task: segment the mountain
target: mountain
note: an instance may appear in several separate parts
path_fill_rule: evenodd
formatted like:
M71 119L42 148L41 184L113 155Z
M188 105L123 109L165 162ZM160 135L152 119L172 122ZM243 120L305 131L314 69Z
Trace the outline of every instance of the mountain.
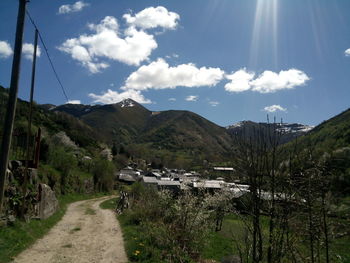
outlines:
M350 109L347 110L324 122L314 128L304 136L301 136L297 141L288 143L282 146L280 154L285 160L289 158L290 154L297 156L296 160L303 166L310 162L312 167L315 163L321 165L323 171L330 183L329 189L337 196L350 196Z
M258 123L250 121L242 121L235 124L228 126L227 129L230 134L236 136L243 136L250 137L250 136L254 137L255 133L259 132L263 132L266 136L273 133L273 131L277 132L280 136L279 144L283 144L289 142L296 138L306 134L312 130L314 126L310 126L296 123L291 124L285 123Z
M36 133L37 127L41 127L43 134L50 136L63 130L74 142L83 147L88 146L94 147L98 144L99 136L97 132L91 127L82 121L69 114L62 112L54 112L55 105L48 104L42 105L33 104L33 117L32 130ZM19 134L26 133L27 131L29 107L29 102L19 99L18 98L14 127L14 133ZM4 119L5 115L8 96L8 90L1 86L0 87L0 138L2 133Z
M141 105L130 99L115 104L103 105L95 105L69 104L61 105L52 109L55 112L65 112L79 119L97 131L101 140L109 144L115 141L119 142L130 143L132 138L138 135L145 125L148 119L151 115L151 112Z
M186 111L179 111L171 110L152 114L142 132L139 139L140 142L150 142L157 146L163 146L173 150L190 149L195 149L200 152L221 153L228 152L232 144L232 139L225 129L192 112Z
M156 149L165 149L171 151L189 151L193 153L204 153L210 155L220 154L219 155L228 153L232 144L232 138L225 128L219 126L192 112L174 110L155 112L150 111L141 105L131 99L127 99L115 104L105 105L97 105L93 106L87 105L66 104L50 109L54 112L62 112L72 115L91 127L97 132L102 140L109 144L145 144L149 147Z
M326 152L330 153L335 151L339 151L342 149L350 147L350 109L348 109L343 112L337 115L330 119L323 122L319 125L313 128L307 135L300 138L297 143L299 148L304 149L311 147L315 154L322 154Z

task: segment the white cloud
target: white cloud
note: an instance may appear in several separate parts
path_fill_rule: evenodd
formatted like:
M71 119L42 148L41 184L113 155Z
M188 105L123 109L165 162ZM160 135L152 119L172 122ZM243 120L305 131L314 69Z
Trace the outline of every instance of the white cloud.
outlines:
M256 73L251 72L247 72L245 68L244 68L235 72L230 75L226 75L227 80L228 79L232 81L228 83L223 87L228 91L231 92L242 92L251 89L251 85L250 83L253 78L254 78L255 74Z
M6 58L10 57L13 53L13 51L10 45L7 41L0 41L0 58Z
M31 60L33 59L34 47L34 45L29 43L24 43L22 48L22 52L25 58ZM39 46L37 46L37 57L40 57L41 55L41 50Z
M132 73L125 82L125 86L121 89L126 90L132 89L136 90L159 89L171 89L179 86L188 87L213 86L217 84L224 76L224 72L218 68L210 68L204 67L198 68L193 64L182 64L175 67L170 67L166 61L162 59L159 59L147 65L141 66L138 70Z
M81 104L81 101L79 100L68 100L66 104Z
M227 80L228 79L232 81L225 85L225 89L230 92L242 92L247 90L251 90L256 91L260 93L271 93L275 92L279 90L288 89L292 89L296 87L305 85L310 78L303 71L296 69L291 69L277 73L270 71L265 71L254 79L255 73L253 72L247 72L245 68L240 70L230 75L226 75Z
M58 13L61 14L66 14L74 12L78 12L82 10L85 7L89 6L89 4L82 1L77 1L77 2L71 5L68 4L60 6L59 9Z
M113 104L129 98L139 103L146 104L148 104L152 102L150 100L145 98L140 92L141 91L130 90L122 92L119 93L119 92L108 89L107 92L104 93L100 95L97 95L93 93L87 95L93 99L94 99L93 103Z
M97 73L106 68L110 65L104 61L100 61L100 59L109 59L125 63L129 65L134 65L138 66L142 61L147 60L153 50L157 48L157 44L153 36L143 31L136 30L135 28L128 28L125 32L125 38L120 37L119 26L116 18L107 15L99 24L89 24L89 28L94 31L94 34L89 35L83 34L77 38L67 39L58 49L71 55L73 59L78 61L92 73Z
M283 106L277 105L273 105L269 106L264 107L264 109L263 110L270 113L278 111L281 111L286 112L287 110L288 109L281 107Z
M344 54L345 52L345 56L350 56L350 48L349 49L345 50Z
M176 101L176 98L169 98L168 100L173 102Z
M149 29L159 27L166 29L175 29L178 24L178 21L180 17L177 13L168 11L165 7L161 6L156 7L152 7L146 8L133 16L130 14L126 14L122 17L126 20L126 22L132 26L138 27L144 29Z
M263 72L260 76L251 82L254 91L257 91L261 93L272 93L284 89L292 89L298 86L303 86L310 78L302 71L295 69L290 69L286 71L281 71L277 73L271 71L267 71Z
M198 100L198 96L194 95L189 95L191 96L188 96L184 99L187 101L189 101L194 102Z
M218 101L209 101L209 104L214 107L215 107L220 104Z

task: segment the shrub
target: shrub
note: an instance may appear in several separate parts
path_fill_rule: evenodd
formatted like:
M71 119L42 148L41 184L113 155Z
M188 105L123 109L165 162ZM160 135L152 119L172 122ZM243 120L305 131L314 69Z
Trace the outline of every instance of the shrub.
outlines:
M130 239L130 243L129 255L132 261L138 261L147 262L148 259L159 262L192 262L199 259L201 253L205 246L208 235L213 228L215 220L215 209L213 209L214 197L208 195L204 193L194 194L188 190L178 196L166 191L159 192L153 188L145 188L136 183L131 189L130 195L133 197L131 209L127 210L121 217L122 224L124 225L124 229L132 226L138 228L137 236ZM142 252L137 244L143 243ZM133 242L133 238L139 239L138 243ZM141 251L137 254L135 251Z

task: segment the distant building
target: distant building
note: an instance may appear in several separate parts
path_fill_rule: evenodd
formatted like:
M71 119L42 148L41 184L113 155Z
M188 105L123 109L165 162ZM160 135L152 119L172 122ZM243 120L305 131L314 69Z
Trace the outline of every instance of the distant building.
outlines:
M119 173L119 175L118 179L127 183L133 183L140 180L141 178L141 172L134 169L128 166L128 167L123 168Z
M222 171L233 172L236 170L234 168L230 167L213 167L213 170L216 171Z

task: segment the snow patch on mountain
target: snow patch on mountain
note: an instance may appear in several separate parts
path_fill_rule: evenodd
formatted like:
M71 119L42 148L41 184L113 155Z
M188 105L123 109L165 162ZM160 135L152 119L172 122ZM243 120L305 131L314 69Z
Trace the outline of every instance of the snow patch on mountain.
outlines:
M124 108L125 107L133 107L135 106L135 102L131 99L126 99L122 101L117 104L121 106L120 107Z

